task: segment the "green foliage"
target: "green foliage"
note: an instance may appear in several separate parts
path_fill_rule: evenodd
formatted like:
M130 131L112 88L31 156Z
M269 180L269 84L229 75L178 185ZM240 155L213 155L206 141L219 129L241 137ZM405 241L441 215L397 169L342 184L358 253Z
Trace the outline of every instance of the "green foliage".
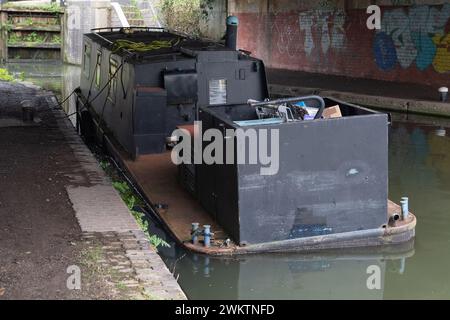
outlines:
M40 10L41 9L42 10L51 12L56 13L61 11L61 8L57 2L50 2L52 3L45 4L38 6Z
M30 42L35 43L42 38L35 32L33 32L29 34L24 37L23 36L23 41L28 42Z
M34 22L32 18L29 17L25 19L24 24L25 25L29 26L33 25Z
M13 32L9 34L8 41L9 44L15 44L19 42L20 42L21 38L17 35L18 34Z
M102 160L104 161L100 161L100 165L102 169L106 171L110 169L110 163L106 161Z
M140 228L144 231L150 242L156 249L161 246L166 247L171 247L167 242L155 235L150 235L148 231L149 226L148 222L145 218L145 214L139 211L135 210L135 206L142 205L140 200L136 197L133 191L125 181L114 181L113 184L114 188L118 191L121 197L137 222ZM101 164L102 167L109 167L105 163Z
M60 44L61 42L61 36L57 35L54 35L52 38L51 42L55 44Z
M169 247L170 249L170 244L169 244L165 241L159 237L155 235L153 235L149 237L150 243L156 248L158 248L160 246L165 247Z
M5 4L4 3L3 8L13 9L34 10L40 10L55 13L61 12L62 8L60 7L58 3L55 2L42 4L20 4L20 2L9 2Z
M24 35L21 35L16 32L10 32L9 34L8 43L10 44L14 44L22 42L31 43L35 44L36 43L44 43L46 39L46 36L42 34L38 34L37 32L32 32L28 34ZM60 38L59 36L59 40L60 42Z
M1 68L0 69L0 80L3 81L14 81L15 79L8 71L7 69Z
M209 17L209 12L213 10L213 4L214 0L201 0L200 3L200 7L202 15L203 18L207 20Z
M2 25L1 27L1 31L2 30L9 32L12 30L13 26L13 25L9 20L7 23Z
M143 19L143 16L141 11L137 8L135 8L136 19Z
M170 29L189 34L197 37L201 35L200 24L202 19L207 19L209 10L213 7L211 5L212 0L162 0L160 9L165 25Z
M136 206L142 206L144 205L140 199L136 196L134 192L126 182L117 177L115 173L114 167L112 167L109 161L101 160L100 165L107 174L112 177L113 181L113 186L119 193L122 199L125 203L135 219L140 228L144 231L152 246L157 249L159 247L171 247L168 243L159 237L155 235L150 235L148 230L149 226L148 220L146 218L144 213L136 210Z
M18 80L23 81L25 81L25 72L21 72L17 74Z

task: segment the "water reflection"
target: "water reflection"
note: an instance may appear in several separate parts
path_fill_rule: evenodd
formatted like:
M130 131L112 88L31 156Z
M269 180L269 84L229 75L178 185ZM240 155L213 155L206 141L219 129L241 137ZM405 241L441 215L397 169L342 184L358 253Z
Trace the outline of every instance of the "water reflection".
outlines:
M410 195L410 205L418 218L418 224L416 228L416 254L412 259L404 276L399 278L387 279L388 289L384 298L409 298L448 299L450 295L450 149L450 138L447 134L450 123L450 119L416 116L395 115L390 137L390 194L395 200L404 194Z
M63 64L55 61L56 62L52 62L20 63L6 63L0 67L5 68L18 79L24 80L30 82L47 90L53 91L57 94L61 93L63 83L62 79L63 69Z
M388 272L391 277L401 276L407 269L407 259L413 255L414 251L410 243L407 248L397 249L398 253L355 252L347 252L312 254L277 254L255 255L231 258L218 258L201 255L184 253L179 259L171 259L166 257L166 262L179 277L179 283L186 291L190 299L384 299L385 281ZM367 285L372 272L367 269L374 266L380 271L379 289L371 289Z
M1 66L0 67L5 68L13 75L17 78L41 87L46 90L54 92L59 101L62 101L72 93L74 89L78 87L80 83L80 67L75 65L62 64L61 62L37 62L33 63L7 63ZM73 97L66 101L63 105L64 110L69 114L73 113L75 110L75 98ZM76 117L71 117L72 122L74 123Z

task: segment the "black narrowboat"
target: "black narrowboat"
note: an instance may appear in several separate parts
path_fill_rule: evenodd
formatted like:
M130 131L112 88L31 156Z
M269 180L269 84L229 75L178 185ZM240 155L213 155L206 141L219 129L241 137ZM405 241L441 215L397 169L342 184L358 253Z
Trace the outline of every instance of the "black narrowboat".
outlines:
M220 43L194 38L164 29L144 28L97 29L84 36L81 84L77 92L77 127L85 139L99 142L105 145L137 189L175 238L190 250L213 255L226 255L268 252L306 252L319 250L394 245L414 241L416 218L408 209L408 198L402 199L401 206L388 200L388 128L390 120L388 115L332 98L312 96L269 100L269 96L264 63L248 53ZM263 133L268 142L265 156L277 154L276 163L244 161L252 158L251 132ZM209 153L219 161L195 161L198 155L200 159L213 144L224 146L232 145L219 156L214 152ZM194 147L177 154L177 159L190 159L179 163L174 160L174 151L182 145ZM211 131L221 135L205 139ZM243 140L232 132L244 134Z

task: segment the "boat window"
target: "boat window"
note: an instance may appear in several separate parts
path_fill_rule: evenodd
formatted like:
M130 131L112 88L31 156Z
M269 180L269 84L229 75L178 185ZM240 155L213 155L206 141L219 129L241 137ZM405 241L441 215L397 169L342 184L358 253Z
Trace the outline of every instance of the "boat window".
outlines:
M83 72L84 74L88 79L90 75L90 65L91 49L91 45L87 43L86 43L84 47L84 53Z
M100 87L101 75L101 65L102 53L101 51L97 51L97 57L95 73L95 85L98 89Z
M109 97L112 102L115 102L115 96L117 88L117 75L116 75L118 63L113 59L111 57L110 62L110 68L109 72L110 82L109 93Z
M209 80L209 101L210 105L219 105L226 104L227 102L227 80L225 79L211 79L213 80Z

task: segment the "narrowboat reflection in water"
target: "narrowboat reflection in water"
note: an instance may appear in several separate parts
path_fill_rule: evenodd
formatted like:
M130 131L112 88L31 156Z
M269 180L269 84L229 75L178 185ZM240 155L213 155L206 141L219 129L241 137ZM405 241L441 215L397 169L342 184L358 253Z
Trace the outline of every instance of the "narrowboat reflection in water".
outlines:
M274 299L340 299L384 299L385 283L386 278L401 277L408 269L408 259L414 255L412 242L406 246L394 248L389 252L377 252L371 249L358 252L350 252L307 254L270 254L242 256L231 258L210 256L191 253L180 256L179 260L166 258L166 263L176 276L180 273L179 282L182 288L188 288L188 299Z

